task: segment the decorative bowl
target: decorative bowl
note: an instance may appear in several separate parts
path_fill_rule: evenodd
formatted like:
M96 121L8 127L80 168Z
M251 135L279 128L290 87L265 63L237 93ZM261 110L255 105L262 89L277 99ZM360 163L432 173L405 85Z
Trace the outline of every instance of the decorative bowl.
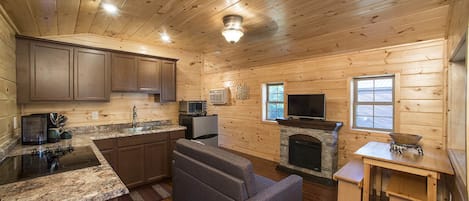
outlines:
M413 134L397 133L389 133L390 136L395 143L403 145L417 145L420 140L421 140L422 136Z

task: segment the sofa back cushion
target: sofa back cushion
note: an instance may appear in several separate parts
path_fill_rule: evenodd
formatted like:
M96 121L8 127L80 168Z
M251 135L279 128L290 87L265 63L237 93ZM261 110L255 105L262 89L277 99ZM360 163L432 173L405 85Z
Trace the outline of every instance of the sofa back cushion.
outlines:
M207 171L207 175L201 174L198 175L199 179L203 180L207 179L212 180L216 177L213 175L223 175L220 178L226 179L226 185L229 185L233 187L241 183L244 184L238 187L245 189L237 190L230 192L223 192L228 194L237 193L235 192L243 194L243 190L248 197L254 196L257 193L255 179L251 162L246 159L215 147L207 146L184 139L181 139L177 141L174 154L175 158L176 167L185 169L183 165L179 166L178 162L185 163L187 167L190 163L194 168L197 167L198 171ZM219 188L223 190L227 188ZM219 182L224 182L221 179ZM244 194L239 196L244 197Z
M243 201L249 198L248 197L244 182L241 180L204 164L194 160L176 151L174 153L175 165L173 170L174 174L173 178L173 186L174 200L183 201L201 200L208 201Z

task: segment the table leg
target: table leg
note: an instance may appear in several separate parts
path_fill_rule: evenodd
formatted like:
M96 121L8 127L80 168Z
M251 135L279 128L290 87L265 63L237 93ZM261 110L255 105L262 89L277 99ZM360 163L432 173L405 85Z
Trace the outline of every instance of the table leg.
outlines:
M375 165L376 169L374 173L375 177L374 182L375 180L376 192L376 196L379 196L377 197L381 198L382 184L382 168L380 167L376 167Z
M437 178L431 176L427 176L427 200L430 201L436 201L437 199Z
M367 163L364 163L364 173L363 186L362 201L369 201L370 189L370 178L371 174L370 173L371 165Z

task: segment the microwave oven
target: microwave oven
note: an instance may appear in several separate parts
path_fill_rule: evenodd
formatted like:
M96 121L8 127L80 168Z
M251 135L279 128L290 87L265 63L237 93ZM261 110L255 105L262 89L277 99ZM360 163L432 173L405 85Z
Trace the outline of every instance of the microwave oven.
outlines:
M201 115L206 115L206 101L180 101L179 104L179 112L182 114Z

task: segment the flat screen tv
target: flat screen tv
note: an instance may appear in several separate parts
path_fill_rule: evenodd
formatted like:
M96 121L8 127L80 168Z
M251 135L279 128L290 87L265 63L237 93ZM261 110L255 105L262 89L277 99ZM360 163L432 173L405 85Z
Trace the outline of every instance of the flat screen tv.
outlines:
M288 95L288 118L299 118L320 119L325 120L325 94L304 94L300 95Z

